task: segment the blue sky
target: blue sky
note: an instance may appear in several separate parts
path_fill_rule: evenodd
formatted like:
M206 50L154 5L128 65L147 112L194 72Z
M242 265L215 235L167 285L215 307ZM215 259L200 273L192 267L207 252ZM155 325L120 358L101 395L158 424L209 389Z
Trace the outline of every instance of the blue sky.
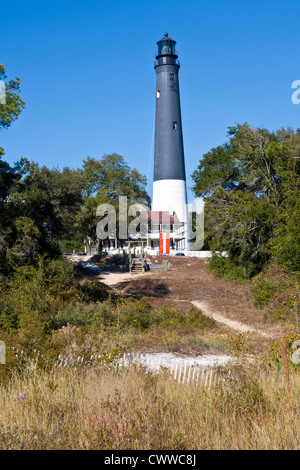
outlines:
M299 24L300 0L225 0L160 0L117 0L15 1L1 3L0 61L6 68L9 79L19 75L21 80L22 96L26 103L26 109L9 130L0 133L0 146L4 147L7 161L13 162L23 156L51 167L56 166L78 168L87 156L100 158L105 154L116 152L124 156L129 165L136 168L150 179L149 191L152 195L153 133L155 102L155 73L153 66L157 42L166 30L176 42L181 63L180 84L184 142L188 188L192 185L191 175L204 153L225 141L228 126L248 121L252 126L262 126L274 130L281 127L300 128L300 106L292 103L292 81L300 79L299 56L300 32ZM189 200L194 197L189 189Z

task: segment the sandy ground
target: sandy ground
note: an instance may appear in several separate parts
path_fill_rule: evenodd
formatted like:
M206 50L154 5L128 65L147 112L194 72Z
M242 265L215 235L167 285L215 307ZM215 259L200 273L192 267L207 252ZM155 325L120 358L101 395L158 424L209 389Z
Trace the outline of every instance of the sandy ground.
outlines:
M118 293L122 296L132 296L139 298L146 296L151 304L156 308L166 304L187 311L193 307L199 308L203 314L217 322L220 328L229 335L233 332L249 333L258 339L263 349L278 336L278 328L272 326L264 320L264 312L253 304L248 284L240 284L214 276L207 270L209 261L205 259L187 258L172 258L168 259L169 271L148 271L144 273L136 274L125 272L114 272L104 271L95 265L88 259L84 260L88 269L88 277L107 285L113 292ZM190 357L161 352L138 354L134 361L145 366L153 372L161 367L166 367L174 371L174 368L195 366L200 368L226 365L234 359L229 356L207 355ZM155 265L163 265L166 259L165 257L151 257L149 261Z
M194 301L190 302L197 308L201 310L203 314L211 318L217 322L225 325L234 330L244 333L255 333L268 338L272 337L272 335L260 329L254 328L242 323L238 321L228 319L219 313L215 311L213 311L205 302Z
M193 367L193 366L202 368L224 366L237 360L235 358L225 355L206 355L191 357L181 357L171 353L144 353L146 354L126 355L125 353L120 362L121 364L126 366L133 362L145 366L148 370L157 371L162 367L168 368L173 371L177 367Z
M140 278L144 278L145 274L120 273L102 273L97 276L98 280L105 284L106 285L111 287L116 286L116 287L120 285L121 283L130 281L134 281ZM155 273L153 272L154 273L149 272L148 274L147 272L147 277L149 277Z
M236 283L213 275L207 270L209 261L205 259L182 257L168 257L160 256L148 258L153 265L164 264L167 259L169 266L169 271L150 271L140 274L107 272L95 271L93 277L123 295L131 295L138 298L146 295L153 305L158 307L163 304L178 306L180 301L180 308L187 311L193 306L202 310L203 313L222 325L232 330L244 333L252 333L257 334L266 339L276 337L279 332L278 327L266 322L264 318L264 311L255 306L249 291L249 285Z

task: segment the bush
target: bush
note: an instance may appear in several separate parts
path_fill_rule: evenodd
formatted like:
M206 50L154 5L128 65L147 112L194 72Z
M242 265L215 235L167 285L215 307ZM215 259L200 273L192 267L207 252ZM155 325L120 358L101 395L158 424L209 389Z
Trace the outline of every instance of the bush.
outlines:
M91 311L94 302L98 302L108 298L107 287L100 283L93 282L82 285L74 279L74 267L64 259L49 260L40 256L37 266L30 265L17 268L13 276L8 280L0 280L0 328L8 330L14 330L19 328L22 315L39 315L47 331L66 325L68 317L76 324L84 325L89 319L80 320L80 307L76 304L91 302Z
M193 308L186 312L165 306L158 310L152 309L146 297L139 300L131 298L114 301L110 298L103 302L88 303L66 304L62 310L56 314L53 323L53 327L57 329L67 325L79 326L85 329L85 331L100 330L110 328L114 328L121 331L125 331L131 328L142 330L153 328L176 330L190 327L203 329L212 327L213 322L202 314L200 310Z
M97 316L94 304L90 304L84 305L80 304L68 303L54 318L52 324L54 329L56 330L68 325L69 324L73 326L83 327L87 331L89 331L95 323Z
M243 364L242 366L235 366L227 371L227 377L228 387L221 388L222 400L218 399L215 403L217 408L223 413L232 413L233 409L237 417L238 416L247 417L247 415L253 419L257 414L265 411L269 404L257 372L248 365Z
M237 266L229 259L216 254L213 255L210 261L209 268L210 271L219 276L234 280L243 281L247 279L246 275L242 268Z
M89 282L84 284L76 284L72 293L74 298L75 296L83 302L96 302L108 299L109 296L106 285L99 282Z
M278 284L264 278L264 277L260 276L255 282L255 283L251 290L252 294L253 295L255 304L261 307L268 305L271 299L278 288Z
M209 328L213 326L213 322L202 314L201 310L193 308L186 312L165 306L161 309L153 312L151 322L153 326L169 329L180 329L189 327L202 328Z
M268 365L271 369L277 369L278 372L282 365L282 355L281 351L280 342L276 341L277 342L269 344L268 350L265 356L265 360ZM294 371L299 371L299 365L293 364L292 359L292 354L296 351L292 347L293 342L300 340L300 334L296 331L291 330L284 335L282 339L285 345L290 368L296 370Z
M99 330L110 328L117 328L121 330L125 330L129 328L134 328L143 330L149 328L151 323L151 306L145 298L139 301L132 299L127 299L114 301L109 297L105 302L85 303L69 303L56 315L53 321L53 325L55 329L61 328L68 324L81 327L86 331Z
M36 267L32 265L20 267L16 269L14 275L8 280L1 281L0 314L0 328L8 330L13 330L19 328L22 321L22 316L35 315L39 315L41 320L45 326L51 327L51 322L57 311L59 311L65 300L70 294L70 289L74 283L74 279L73 266L70 266L66 261L61 259L53 260L47 260L41 256Z
M142 298L142 299L138 301L134 299L128 299L117 304L116 308L115 308L113 313L115 318L117 317L117 322L121 329L125 329L131 327L143 330L149 328L151 324L151 307L149 303L146 298Z
M114 314L115 305L110 299L104 302L88 303L69 303L65 305L63 309L59 312L57 314L53 320L53 329L59 329L69 324L73 326L82 327L87 332L97 329L101 329L113 326L117 324L117 318Z
M290 273L285 273L278 265L273 263L268 268L265 273L259 275L254 281L251 291L255 304L261 307L267 307L265 311L266 320L285 320L294 315L296 305L298 301L298 295L294 276Z

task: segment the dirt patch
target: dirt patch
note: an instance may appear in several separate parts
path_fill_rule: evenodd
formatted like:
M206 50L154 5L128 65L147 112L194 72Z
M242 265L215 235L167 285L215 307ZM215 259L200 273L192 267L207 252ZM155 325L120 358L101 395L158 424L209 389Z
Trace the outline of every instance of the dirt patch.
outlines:
M138 298L145 296L147 297L160 298L160 299L166 297L170 292L167 284L159 279L155 279L144 276L144 277L140 278L137 280L131 280L123 283L118 286L120 291L130 295L134 295Z
M249 287L247 283L239 283L217 277L208 271L209 260L196 258L172 257L170 260L171 266L169 271L159 273L159 277L168 286L169 294L165 297L164 301L183 301L194 302L192 301L204 302L209 308L211 312L217 313L223 317L246 325L250 328L261 330L275 336L278 331L278 327L271 325L265 321L264 310L254 305L253 301L249 294Z
M205 302L194 301L190 302L197 308L201 310L203 314L211 318L217 322L223 324L236 331L244 333L255 333L268 338L272 336L271 335L259 329L251 327L238 321L229 319L217 312L212 310Z
M208 271L209 260L205 259L183 257L149 256L149 262L153 264L163 264L168 261L169 271L150 271L138 275L127 273L101 273L94 276L100 281L117 291L122 295L139 297L147 296L150 302L155 306L166 304L186 311L192 307L191 303L200 308L209 316L217 316L220 325L238 331L253 333L257 331L266 338L277 336L279 328L266 322L264 316L264 310L255 305L249 294L249 287L247 283L236 283L227 279L219 278Z

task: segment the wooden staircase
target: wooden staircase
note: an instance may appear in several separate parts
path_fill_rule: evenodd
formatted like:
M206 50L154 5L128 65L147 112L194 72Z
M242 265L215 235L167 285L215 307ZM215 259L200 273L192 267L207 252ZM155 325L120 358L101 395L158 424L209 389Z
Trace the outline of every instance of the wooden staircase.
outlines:
M147 258L145 253L144 250L144 241L142 241L141 251L140 249L136 255L135 251L131 253L131 246L135 244L135 243L139 243L141 242L129 241L128 250L129 272L138 274L139 273L143 273L149 270L149 266L147 262Z
M139 258L137 258L132 260L131 271L133 273L143 273L143 267L142 260Z

